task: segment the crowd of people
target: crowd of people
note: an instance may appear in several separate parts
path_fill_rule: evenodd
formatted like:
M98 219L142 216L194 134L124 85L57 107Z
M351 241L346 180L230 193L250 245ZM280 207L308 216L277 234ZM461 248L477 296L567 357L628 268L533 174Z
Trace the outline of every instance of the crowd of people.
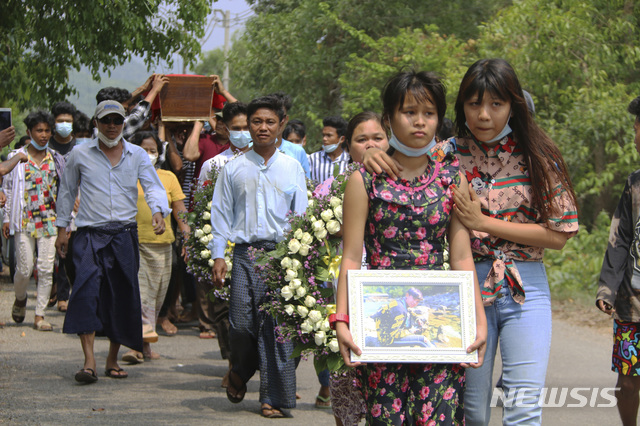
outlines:
M382 115L366 110L348 121L337 115L323 118L322 150L306 155L306 124L289 118L291 98L280 91L244 103L234 98L213 75L214 111L208 122L178 123L164 121L154 102L170 78L156 73L132 93L112 86L99 91L92 119L67 102L57 102L50 111L36 110L26 116L27 136L15 143L7 161L1 163L4 214L3 233L11 246L15 299L11 314L16 324L26 320L27 285L36 267L38 284L33 326L43 332L54 328L44 319L47 305L66 313L63 331L80 336L85 364L74 377L81 384L96 383L95 336L106 336L111 341L105 365L105 376L121 380L129 375L118 362L138 363L161 358L150 346L158 340L157 325L169 336L178 332L175 322L197 321L201 339L216 338L230 369L222 382L232 403L243 401L250 378L259 370L261 414L269 418L284 417L296 404L295 368L292 343L278 337L276 319L259 307L268 299L267 287L256 270L251 253L253 249L273 249L288 230L288 214L304 214L308 205L308 180L313 181L318 195L353 162L364 165L349 177L344 198L342 263L336 287L336 313L330 317L348 373L319 372L318 408L332 408L338 425L354 425L365 417L368 424L489 424L494 360L500 343L504 394L524 387L530 390L521 404L504 404L504 424L541 424L540 392L544 385L551 339L550 293L542 258L545 248L560 249L578 230L576 198L560 150L535 122L531 96L523 91L514 70L503 59L485 59L472 64L462 80L455 103L455 121L447 123L445 87L435 73L407 71L392 76L382 90ZM360 354L349 329L347 272L365 266L371 269L443 269L446 261L452 269L474 271L476 338L467 351L478 351L478 362L466 364L352 363L351 353ZM617 351L630 339L626 321L638 321L637 301L633 292L637 257L630 260L620 247L609 246L597 306L616 315ZM219 171L211 203L211 282L196 280L187 272L184 240L191 231L185 220L196 190L214 168ZM412 287L377 316L378 343L390 344L403 338L393 331L423 299L420 290ZM613 353L629 418L637 416L639 383L623 377L637 375L637 365ZM631 245L637 209L631 199L637 180L632 175L613 231ZM230 286L229 301L208 297L213 287ZM14 128L0 132L0 145L7 146L16 138ZM229 280L224 251L233 242L233 265ZM406 344L430 345L422 336L410 336ZM130 348L119 360L120 345ZM624 294L615 299L622 280ZM631 111L640 118L637 102Z

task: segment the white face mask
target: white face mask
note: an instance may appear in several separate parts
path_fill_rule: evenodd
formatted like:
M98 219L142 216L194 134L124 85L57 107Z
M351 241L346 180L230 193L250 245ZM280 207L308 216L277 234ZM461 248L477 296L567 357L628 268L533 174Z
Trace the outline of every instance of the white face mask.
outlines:
M251 135L249 131L237 131L229 130L229 139L232 144L239 149L243 149L248 146L252 145Z
M512 130L508 122L505 125L505 126L501 132L493 138L489 140L485 141L480 141L486 143L491 143L502 140L504 138L512 132ZM465 126L470 130L468 123L465 120Z
M30 142L30 146L31 144L36 150L40 151L44 151L48 146L48 142L43 146L39 144L32 138Z
M68 137L71 133L73 128L73 124L68 122L62 122L60 123L56 123L55 126L55 130L58 135L64 138Z
M414 148L407 146L398 139L393 132L392 128L390 126L391 134L391 138L389 138L389 145L401 153L409 157L418 157L426 154L435 146L436 142L435 135L426 147L418 148Z
M35 140L31 139L31 144L35 149L39 151L43 151L48 147L48 143L43 146L37 143Z
M109 139L106 135L102 134L98 129L98 136L99 140L103 142L108 148L112 148L116 146L122 137L123 133L121 130L120 134L114 139Z
M340 143L336 143L338 144L327 145L323 145L323 148L324 152L328 154L333 152L339 147Z
M152 165L155 166L158 159L158 155L156 154L151 154L149 153L148 155Z
M93 139L89 138L76 138L76 145L82 145L82 144L90 142Z

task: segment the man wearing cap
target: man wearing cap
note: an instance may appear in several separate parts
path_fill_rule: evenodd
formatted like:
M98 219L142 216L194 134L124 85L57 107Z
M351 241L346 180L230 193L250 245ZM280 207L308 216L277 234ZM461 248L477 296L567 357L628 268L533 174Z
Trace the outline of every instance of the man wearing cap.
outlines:
M71 151L60 186L57 209L58 236L55 245L61 258L67 257L68 237L66 229L69 224L76 196L81 190L80 205L75 221L77 229L71 254L77 271L63 329L65 333L79 334L85 358L84 366L74 377L80 383L92 383L97 381L96 366L93 347L96 334L108 336L110 345L104 374L112 378L125 378L128 374L117 365L118 350L121 344L142 352L142 330L140 297L137 276L139 262L137 229L135 218L137 210L137 183L139 179L152 214L152 225L157 235L164 232L164 217L170 213L165 191L145 151L141 148L125 141L122 136L125 111L120 103L108 100L99 103L95 111L95 123L98 133L92 141L76 147Z

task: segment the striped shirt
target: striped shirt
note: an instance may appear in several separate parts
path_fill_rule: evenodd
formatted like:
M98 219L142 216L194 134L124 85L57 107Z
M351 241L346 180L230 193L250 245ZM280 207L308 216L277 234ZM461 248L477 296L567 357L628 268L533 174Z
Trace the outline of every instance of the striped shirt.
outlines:
M343 151L334 161L322 150L321 150L309 155L310 178L318 184L320 184L329 178L344 172L349 163L350 157L347 151Z
M196 185L195 178L195 169L196 163L184 159L183 152L180 150L177 151L183 163L183 180L181 183L182 190L185 197L185 206L188 211L191 211L192 193L192 188Z

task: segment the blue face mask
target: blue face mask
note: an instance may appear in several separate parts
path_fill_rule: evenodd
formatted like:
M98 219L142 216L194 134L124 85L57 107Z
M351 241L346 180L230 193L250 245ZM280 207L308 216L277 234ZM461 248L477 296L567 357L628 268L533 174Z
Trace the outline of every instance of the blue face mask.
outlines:
M389 138L389 145L401 153L409 157L418 157L426 154L435 146L436 142L435 135L426 147L420 148L415 148L409 147L405 145L397 139L390 126L391 132L391 138Z
M48 146L48 142L43 146L42 146L35 141L36 140L31 139L31 145L36 149L39 151L41 151L45 150Z
M232 144L239 149L243 149L248 146L250 147L253 145L251 135L249 131L235 131L229 130L229 139Z
M56 123L55 126L55 130L58 135L64 138L68 137L71 133L72 132L73 124L68 122L62 122L60 123Z
M504 138L512 132L512 130L508 123L508 121L505 126L501 132L496 136L490 140L486 141L480 141L480 142L488 144L498 141L502 140ZM470 130L471 130L469 127L467 122L465 120L465 126Z
M76 145L81 145L89 142L93 139L89 138L76 138Z
M323 148L324 152L328 154L333 152L338 148L340 144L339 143L337 144L327 145L323 145Z

